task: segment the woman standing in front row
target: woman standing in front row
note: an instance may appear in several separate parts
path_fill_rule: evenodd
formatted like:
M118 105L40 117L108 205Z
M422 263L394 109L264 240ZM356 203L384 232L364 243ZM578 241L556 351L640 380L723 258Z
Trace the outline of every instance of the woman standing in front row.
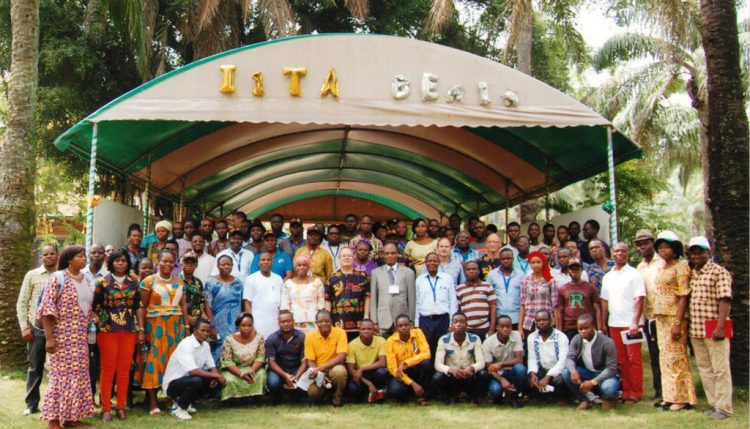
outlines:
M143 366L138 368L135 377L136 383L140 382L140 387L146 390L149 401L149 415L161 415L157 402L157 392L161 386L163 377L171 354L186 334L187 306L183 292L184 282L172 274L175 263L175 255L169 250L164 249L158 255L158 269L156 273L146 278L140 283L141 305L145 310L139 314L139 326L143 326L146 330L138 332L138 344L145 344L147 348L143 362Z
M85 425L80 419L94 415L93 399L90 384L89 367L88 336L94 292L94 285L84 275L81 270L87 265L85 247L75 245L65 247L61 253L58 266L59 270L51 275L44 289L36 318L42 318L46 340L46 351L49 355L49 377L40 417L47 421L50 429L60 429L62 424L67 427Z
M97 280L94 295L94 314L99 330L97 338L100 355L100 392L103 422L111 422L111 397L113 384L116 375L117 387L117 402L116 415L121 421L126 418L125 406L127 401L131 363L135 348L138 332L143 331L143 327L138 324L138 313L142 319L143 309L140 304L139 280L137 276L131 272L131 263L126 249L115 249L107 260L108 275Z
M697 401L690 368L687 343L688 328L686 315L688 302L690 267L679 259L683 256L683 246L673 231L663 231L657 237L654 244L655 249L664 262L656 277L654 296L649 298L653 303L653 313L656 317L662 386L663 408L672 411L678 411L691 408Z

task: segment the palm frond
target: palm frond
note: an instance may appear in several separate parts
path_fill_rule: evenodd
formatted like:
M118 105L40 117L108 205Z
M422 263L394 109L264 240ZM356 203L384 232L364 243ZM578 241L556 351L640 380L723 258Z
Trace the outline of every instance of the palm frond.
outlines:
M366 18L369 14L369 0L345 0L344 3L345 7L349 10L352 16L356 18L361 20Z
M637 32L627 32L610 37L593 57L593 65L597 71L614 67L624 61L647 58L651 58L663 61L669 61L671 57L670 53L674 50L674 46L668 42L653 36Z
M433 0L431 7L426 20L424 28L426 33L432 36L435 36L441 33L443 29L447 27L452 22L454 11L454 4L452 0Z
M200 32L201 31L209 27L212 23L219 12L220 7L222 2L221 0L200 0L200 15L198 28Z
M297 34L297 30L296 23L293 17L293 12L288 0L257 0L259 14L263 23L266 35L269 39L273 39Z

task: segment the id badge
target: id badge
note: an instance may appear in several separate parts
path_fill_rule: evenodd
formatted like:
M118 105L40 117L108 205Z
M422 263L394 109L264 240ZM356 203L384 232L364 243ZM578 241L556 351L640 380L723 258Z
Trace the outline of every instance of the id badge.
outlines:
M400 290L399 285L395 284L391 284L388 288L389 294L398 294Z

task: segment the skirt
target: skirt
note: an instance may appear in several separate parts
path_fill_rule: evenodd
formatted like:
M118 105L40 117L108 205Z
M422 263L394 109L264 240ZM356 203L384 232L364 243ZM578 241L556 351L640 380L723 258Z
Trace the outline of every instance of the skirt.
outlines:
M664 401L670 403L679 403L696 404L697 400L695 388L690 367L687 343L688 335L686 322L681 325L682 336L676 341L672 340L671 331L675 318L674 316L656 315L657 329L657 339L658 343L662 386L662 396Z
M221 371L222 376L226 379L226 385L222 388L221 395L221 400L236 398L242 398L252 396L263 395L267 376L265 368L260 368L254 377L255 383L249 383L225 370ZM243 373L248 371L253 367L249 366L237 367Z
M134 379L134 385L144 389L157 389L161 387L162 381L170 356L181 340L185 337L184 322L182 315L170 315L166 316L147 317L145 327L146 339L148 346L142 353L141 357L136 360L136 367Z

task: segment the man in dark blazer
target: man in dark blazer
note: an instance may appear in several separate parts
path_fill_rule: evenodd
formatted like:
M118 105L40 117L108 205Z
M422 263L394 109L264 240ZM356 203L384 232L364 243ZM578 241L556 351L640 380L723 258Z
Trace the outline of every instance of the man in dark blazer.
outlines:
M375 269L371 273L371 280L370 317L380 329L380 333L386 337L392 333L396 315L408 314L411 319L415 319L416 298L415 281L415 275L414 271L398 264L398 248L393 244L386 244L383 249L384 265Z
M579 334L571 340L566 361L566 366L562 374L564 381L574 397L580 401L578 410L587 410L591 405L591 400L596 396L592 393L598 390L603 397L602 402L602 409L611 409L613 400L617 398L620 390L620 380L618 376L618 370L616 348L612 339L597 332L593 316L587 313L578 317L577 326Z

